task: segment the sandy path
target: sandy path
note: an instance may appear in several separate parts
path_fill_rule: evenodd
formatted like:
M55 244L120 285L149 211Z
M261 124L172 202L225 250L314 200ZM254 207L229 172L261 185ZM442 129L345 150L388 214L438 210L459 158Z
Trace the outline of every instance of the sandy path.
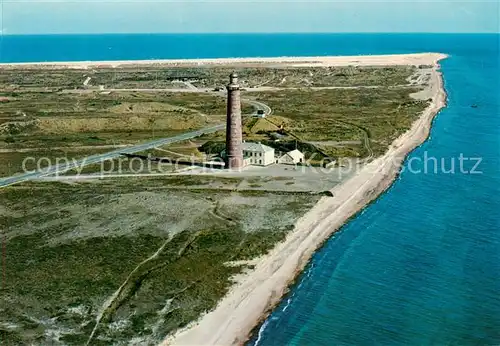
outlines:
M441 73L434 70L432 78L432 82L428 92L413 97L432 97L433 102L413 125L411 129L396 140L385 155L372 161L353 177L333 189L334 198L323 197L314 208L298 221L295 229L284 242L278 245L267 255L261 258L252 272L241 277L239 281L219 304L215 310L206 314L199 320L166 340L163 345L228 345L241 344L246 341L251 331L280 300L292 280L304 267L316 249L351 217L390 186L399 173L403 161L407 154L424 142L428 136L433 118L447 103ZM395 64L390 58L385 64ZM430 63L437 66L438 58Z

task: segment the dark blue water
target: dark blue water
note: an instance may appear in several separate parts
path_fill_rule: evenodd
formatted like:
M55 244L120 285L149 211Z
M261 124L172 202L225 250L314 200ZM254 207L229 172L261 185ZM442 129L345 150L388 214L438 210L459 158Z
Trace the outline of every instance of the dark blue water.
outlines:
M487 345L500 344L500 102L499 35L394 35L345 34L341 35L130 35L70 36L4 36L1 45L0 60L4 62L228 57L340 55L434 52L448 53L452 56L441 64L450 103L439 115L434 124L430 140L412 153L409 158L429 156L444 160L447 171L455 159L455 174L440 172L434 174L433 162L428 164L429 174L404 172L390 190L349 223L316 253L307 269L287 296L255 335L252 343L262 345L302 344L307 345ZM467 158L481 158L481 164L476 168L481 174L460 174L460 154ZM463 162L463 171L470 171L477 161ZM414 169L425 167L414 164Z
M452 51L456 54L472 49L471 43L477 54L486 53L498 46L498 35L441 35L419 34L275 34L269 35L253 34L152 34L133 34L129 35L52 35L2 36L0 43L0 61L5 62L77 61L86 61L185 58L252 57L334 55L347 55L405 53L432 51Z
M446 39L438 37L412 41L413 46L422 51L437 51L451 54L451 58L441 63L450 102L435 121L430 139L408 158L427 156L445 159L446 171L450 170L453 157L458 171L460 153L469 158L481 158L480 174L434 174L434 162L428 161L429 174L414 174L405 171L389 191L346 226L317 253L290 293L253 337L252 344L265 345L490 345L500 344L500 104L498 36L453 36ZM464 161L464 171L470 171L475 162ZM395 51L400 44L395 40ZM413 166L423 169L423 164ZM470 108L475 103L479 108Z

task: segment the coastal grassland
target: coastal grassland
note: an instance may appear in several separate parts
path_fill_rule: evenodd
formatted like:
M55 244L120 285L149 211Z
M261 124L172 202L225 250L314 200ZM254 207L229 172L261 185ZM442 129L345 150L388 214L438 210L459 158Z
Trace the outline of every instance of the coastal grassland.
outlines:
M307 89L267 92L252 94L256 99L263 100L273 109L273 115L266 120L276 126L282 126L284 130L291 138L304 142L324 142L319 148L335 157L364 157L370 155L372 150L375 155L382 154L395 139L409 129L411 125L427 106L427 102L413 99L408 95L419 90L418 88L361 88L357 89L325 90L311 90ZM342 144L337 146L335 142Z
M119 131L109 132L105 131L99 132L91 132L51 134L32 134L0 136L0 148L3 150L23 150L27 149L34 150L38 149L43 150L49 150L52 148L66 148L69 150L76 150L83 147L96 147L96 152L99 147L107 146L111 148L110 151L118 145L123 145L123 146L151 141L159 138L175 136L186 132L186 130L174 130L167 129L163 130L149 130L127 131L123 132Z
M0 102L0 117L3 121L0 125L0 146L6 148L97 145L124 144L160 137L165 137L223 122L226 104L224 98L210 94L154 93L117 92L106 95L94 93L28 93L19 94L8 102ZM254 111L249 106L246 111Z
M367 67L356 67L352 66L344 67L296 67L278 66L262 66L258 67L254 66L246 67L235 66L219 67L214 67L206 70L205 74L201 73L196 76L197 81L192 83L199 87L219 87L227 84L227 76L233 72L237 72L240 78L240 83L244 88L271 87L291 88L337 86L349 87L373 85L384 86L403 85L408 83L408 78L416 72L417 68L409 66Z
M428 101L417 100L410 97L412 93L422 90L417 86L412 87L336 89L314 90L309 88L297 90L282 90L247 93L248 97L265 103L273 109L272 116L263 119L249 118L243 119L243 135L245 140L261 142L273 147L282 153L297 148L306 154L306 158L314 157L319 160L325 157L342 158L364 158L382 155L396 138L407 131L428 105ZM200 137L207 142L198 148L201 151L208 154L217 154L224 146L225 133L220 132Z
M168 92L168 84L177 89L197 87L217 87L226 83L228 74L236 69L244 88L267 87L280 89L272 91L244 93L244 99L251 98L267 103L273 108L274 116L269 119L244 119L244 132L246 140L266 142L276 140L270 134L277 131L280 124L285 124L283 141L312 141L329 142L315 146L317 150L327 156L365 157L382 152L395 135L401 133L412 119L407 115L419 107L404 99L404 90L410 92L410 88L388 89L406 83L421 70L410 66L384 67L289 67L282 65L248 64L250 65L164 67L160 66L127 66L115 69L98 67L87 70L53 68L49 67L31 68L12 67L3 69L0 79L0 95L4 102L0 102L0 149L46 148L135 144L153 139L173 136L193 130L225 122L226 100L221 94L201 91L197 93ZM376 89L326 90L314 90L309 87L351 86L380 86ZM251 114L256 110L250 105L243 101L243 114ZM195 149L177 148L180 155L199 153ZM205 138L220 141L225 134L221 132ZM337 145L330 142L355 141L362 144ZM116 89L99 90L98 85ZM89 85L82 85L87 78L92 78ZM146 89L163 88L155 91Z
M113 149L107 148L84 148L72 147L70 148L54 148L50 149L46 148L36 148L28 151L16 151L0 152L0 176L11 176L17 173L42 169L52 165L63 164L92 155L108 152Z
M200 88L223 88L227 83L227 78L229 74L236 71L240 76L242 87L251 88L262 86L274 87L335 86L352 86L375 85L388 86L406 84L409 77L417 71L416 67L403 66L357 67L352 66L342 67L294 67L272 64L236 64L224 66L185 66L181 67L141 66L123 66L119 68L96 67L92 69L56 69L48 67L30 68L4 68L0 77L0 86L5 90L18 90L22 89L43 90L76 89L96 89L101 85L108 89L185 89L189 87L185 82ZM91 78L86 86L83 82Z
M0 77L0 86L5 90L17 90L25 88L61 88L72 89L82 87L88 71L83 70L65 69L33 68L11 67L13 68L3 68Z
M189 185L194 182L179 177L155 179L144 178L108 180L93 183L29 183L0 190L0 217L6 251L5 279L0 296L0 330L2 341L8 344L84 344L94 329L93 345L127 342L133 339L142 344L156 344L168 334L194 320L204 312L212 309L228 290L235 275L252 267L245 262L266 253L290 231L298 218L312 206L320 197L306 194L274 194L262 192L206 192L172 190L169 185ZM210 177L212 183L218 178Z

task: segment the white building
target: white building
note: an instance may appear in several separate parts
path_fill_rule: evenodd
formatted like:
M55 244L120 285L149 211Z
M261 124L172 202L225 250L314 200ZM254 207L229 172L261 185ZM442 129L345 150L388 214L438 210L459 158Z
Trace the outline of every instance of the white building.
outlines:
M302 163L306 160L305 159L304 154L298 150L293 150L280 157L278 160L278 163L285 164L290 164L292 165Z
M261 144L262 143L243 142L242 145L244 158L247 164L251 165L266 166L274 164L275 160L275 150L268 146Z

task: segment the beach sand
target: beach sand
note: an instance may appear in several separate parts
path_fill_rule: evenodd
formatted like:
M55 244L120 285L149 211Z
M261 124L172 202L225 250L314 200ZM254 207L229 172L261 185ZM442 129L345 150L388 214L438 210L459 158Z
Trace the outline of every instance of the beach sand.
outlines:
M18 67L34 68L32 67L70 69L108 68L121 68L129 66L149 65L168 66L196 66L213 65L264 64L283 64L291 66L377 66L400 65L432 65L441 59L445 58L446 55L435 53L419 53L415 54L383 55L353 56L310 57L286 57L264 58L229 58L207 59L187 59L165 60L141 60L119 61L65 62L14 63L1 63L0 68Z
M238 281L213 311L207 313L198 320L165 340L161 345L229 345L242 344L248 339L253 328L263 320L286 292L289 285L305 266L315 251L337 230L350 218L375 199L390 186L398 175L405 157L414 149L425 141L429 134L433 118L446 104L446 94L444 89L442 76L439 70L439 60L446 58L444 54L422 54L379 56L302 58L232 59L202 60L208 63L230 64L236 62L272 62L300 64L320 64L324 66L362 65L366 66L383 65L435 65L428 90L415 94L415 98L432 98L431 104L407 132L395 140L385 155L376 159L365 166L352 177L332 190L334 197L323 197L317 205L299 220L294 230L287 237L285 241L277 245L270 253L255 261L255 268L246 274L238 276Z

